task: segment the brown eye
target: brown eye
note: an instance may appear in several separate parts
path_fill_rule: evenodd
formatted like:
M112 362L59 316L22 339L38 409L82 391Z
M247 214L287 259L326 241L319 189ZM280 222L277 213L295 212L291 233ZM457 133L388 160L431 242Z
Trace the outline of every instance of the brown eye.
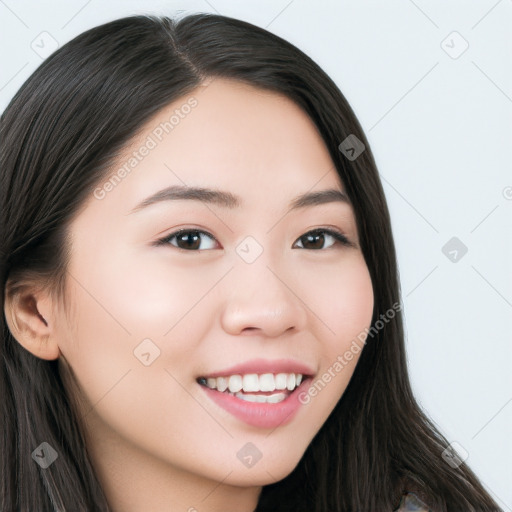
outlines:
M302 244L301 248L313 250L320 250L334 246L336 243L340 243L341 245L350 246L352 245L346 237L342 234L332 230L322 229L318 229L309 232L303 235L298 239ZM325 247L324 246L326 239L334 239L334 242Z
M180 230L167 236L164 238L158 241L157 245L162 245L167 244L172 245L181 249L193 251L213 249L216 246L210 247L201 247L202 238L204 236L212 241L216 241L213 236L206 232L198 230Z

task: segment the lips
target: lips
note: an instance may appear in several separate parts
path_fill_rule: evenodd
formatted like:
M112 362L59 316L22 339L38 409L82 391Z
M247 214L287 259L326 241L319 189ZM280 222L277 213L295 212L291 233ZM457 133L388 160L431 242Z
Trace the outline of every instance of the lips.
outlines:
M309 386L312 377L315 373L309 365L289 359L273 360L257 359L200 376L197 381L208 397L216 404L247 424L261 428L274 428L285 425L292 421L302 404L298 400L299 392Z
M290 374L300 374L306 377L313 376L316 372L308 365L294 360L288 359L271 360L263 359L255 359L250 361L229 367L206 374L199 376L206 379L211 378L224 377L234 375L256 374L260 375L265 374L277 374L281 373Z
M223 392L210 388L206 385L200 385L201 389L212 402L238 420L250 426L262 429L273 429L286 426L291 423L304 405L299 398L311 384L311 378L308 377L297 387L292 391L259 392L255 393L232 393L227 390Z

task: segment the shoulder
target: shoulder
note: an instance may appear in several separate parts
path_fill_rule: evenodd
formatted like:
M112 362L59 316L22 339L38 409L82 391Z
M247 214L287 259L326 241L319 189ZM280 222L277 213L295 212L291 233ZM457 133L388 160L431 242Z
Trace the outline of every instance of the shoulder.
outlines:
M402 496L399 506L392 512L432 512L424 502L420 498L417 493L411 492L405 492Z

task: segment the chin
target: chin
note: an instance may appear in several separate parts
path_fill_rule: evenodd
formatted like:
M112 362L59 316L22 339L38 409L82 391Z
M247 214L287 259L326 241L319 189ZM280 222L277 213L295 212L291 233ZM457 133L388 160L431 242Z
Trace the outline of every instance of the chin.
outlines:
M264 486L279 482L291 474L296 467L301 457L287 460L279 460L263 462L263 458L251 468L246 468L242 466L233 471L228 480L231 485L242 486Z

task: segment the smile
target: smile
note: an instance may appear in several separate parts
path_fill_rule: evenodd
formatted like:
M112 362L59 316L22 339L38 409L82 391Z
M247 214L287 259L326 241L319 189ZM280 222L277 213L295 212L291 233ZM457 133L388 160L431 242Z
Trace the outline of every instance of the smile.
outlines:
M247 424L260 428L274 428L285 425L291 422L303 404L298 399L299 392L309 385L310 377L302 374L288 373L266 374L252 374L240 374L228 375L221 377L202 377L196 380L210 399L216 404L236 418Z

